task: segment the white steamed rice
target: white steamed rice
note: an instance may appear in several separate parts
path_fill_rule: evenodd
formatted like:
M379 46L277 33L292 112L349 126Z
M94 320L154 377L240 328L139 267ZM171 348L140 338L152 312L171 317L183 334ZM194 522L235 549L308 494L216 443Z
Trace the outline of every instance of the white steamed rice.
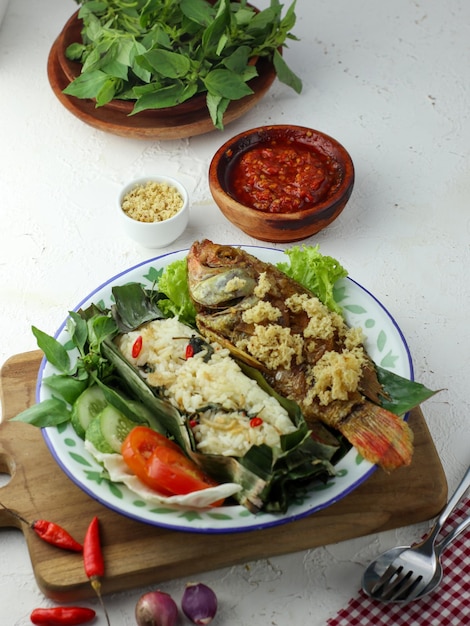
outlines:
M137 330L119 337L116 341L125 358L138 368L149 384L162 390L168 400L191 419L198 450L208 454L219 454L229 456L243 456L252 445L266 444L274 448L280 447L280 435L290 433L296 429L284 408L271 396L261 389L257 383L244 374L238 365L229 355L229 351L216 343L211 344L214 351L209 361L204 363L205 350L197 353L191 358L186 358L186 348L191 337L198 334L192 329L173 318L149 322ZM142 349L137 358L132 358L132 348L138 336L142 336ZM262 418L262 423L254 428L249 422L254 417Z

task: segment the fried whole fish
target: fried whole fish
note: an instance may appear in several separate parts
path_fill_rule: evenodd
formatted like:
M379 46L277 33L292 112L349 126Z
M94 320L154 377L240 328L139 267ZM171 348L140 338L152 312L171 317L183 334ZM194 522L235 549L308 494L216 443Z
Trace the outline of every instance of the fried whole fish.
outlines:
M271 264L263 262L241 249L204 240L193 244L187 258L189 292L197 311L196 322L201 335L227 346L234 356L262 372L265 379L278 393L298 403L308 424L320 422L340 432L364 458L388 471L410 463L413 451L413 434L407 422L378 405L379 394L385 395L376 376L374 365L364 349L361 329L348 327L342 316L329 310L315 295Z

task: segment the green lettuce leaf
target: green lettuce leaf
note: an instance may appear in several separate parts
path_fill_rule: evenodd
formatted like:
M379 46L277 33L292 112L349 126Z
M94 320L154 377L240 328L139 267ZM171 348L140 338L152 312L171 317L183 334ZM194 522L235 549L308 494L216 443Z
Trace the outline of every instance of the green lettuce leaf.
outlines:
M172 316L178 317L181 322L194 326L196 313L195 308L190 297L187 278L187 268L186 259L182 259L169 264L164 270L158 281L158 287L159 291L167 296L167 299L160 299L159 306L162 311L167 317Z
M319 250L319 246L295 246L284 251L289 256L289 262L281 262L276 265L279 269L311 291L331 310L341 313L341 308L334 299L333 292L334 285L339 279L347 276L348 272L337 260L330 256L322 255Z

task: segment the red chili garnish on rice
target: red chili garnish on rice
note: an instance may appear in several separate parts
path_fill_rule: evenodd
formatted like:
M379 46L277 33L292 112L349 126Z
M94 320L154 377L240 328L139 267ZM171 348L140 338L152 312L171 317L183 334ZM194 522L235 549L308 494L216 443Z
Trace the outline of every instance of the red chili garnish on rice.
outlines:
M254 428L261 426L263 422L262 418L258 417L255 417L250 420L250 426Z
M133 345L132 348L131 355L132 353L132 358L137 358L142 350L142 346L143 340L142 336L138 336Z
M188 359L193 357L195 352L193 345L190 342L186 347L185 354L185 358Z

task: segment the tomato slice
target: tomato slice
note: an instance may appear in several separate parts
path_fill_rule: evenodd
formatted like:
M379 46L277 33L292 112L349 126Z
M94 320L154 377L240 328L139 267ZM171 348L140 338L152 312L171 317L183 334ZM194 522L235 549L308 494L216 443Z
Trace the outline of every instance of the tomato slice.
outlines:
M190 459L186 456L178 445L152 429L144 426L136 426L128 434L121 447L121 453L126 464L133 473L147 486L164 495L183 495L218 485L217 483L205 475L203 471ZM219 506L223 501L218 501L211 506Z
M158 447L168 447L180 452L179 446L175 443L156 431L146 426L137 426L132 429L123 442L121 449L121 453L126 464L132 472L144 482L144 478L146 473L146 465L154 450ZM168 495L171 492L164 492Z
M147 463L147 479L153 483L155 489L159 491L164 489L176 495L182 495L217 485L216 483L206 476L200 468L190 459L181 452L167 447L162 446L156 448L153 452Z

